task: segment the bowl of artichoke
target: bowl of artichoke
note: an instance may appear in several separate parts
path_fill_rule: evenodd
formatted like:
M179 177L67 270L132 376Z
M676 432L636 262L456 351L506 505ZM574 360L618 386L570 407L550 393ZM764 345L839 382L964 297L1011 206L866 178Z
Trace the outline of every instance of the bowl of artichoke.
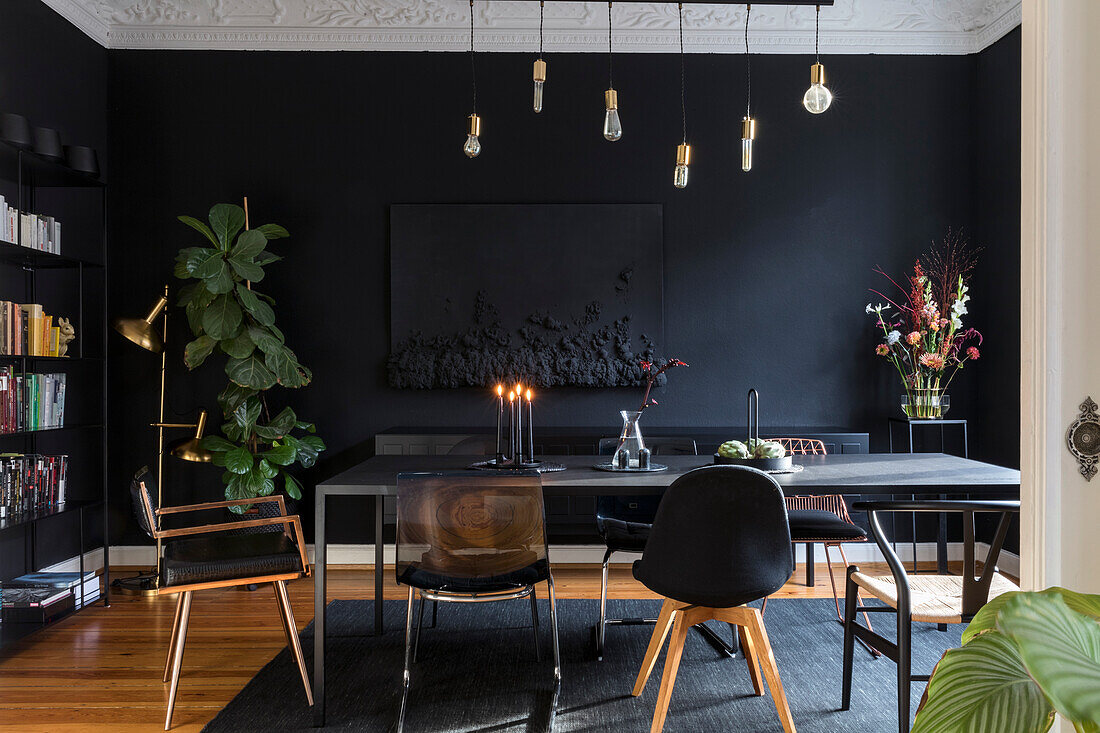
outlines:
M714 462L718 464L741 465L753 467L765 471L783 470L790 469L792 465L792 459L782 444L774 441L755 439L750 439L744 442L736 440L730 440L723 443L714 455Z

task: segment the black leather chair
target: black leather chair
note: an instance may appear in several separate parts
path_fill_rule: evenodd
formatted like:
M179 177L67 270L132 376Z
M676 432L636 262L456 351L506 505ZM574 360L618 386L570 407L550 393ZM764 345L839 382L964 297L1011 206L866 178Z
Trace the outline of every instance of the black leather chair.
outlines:
M156 503L156 479L146 466L133 476L130 487L132 505L138 522L144 532L164 545L156 595L177 594L178 598L170 644L165 664L163 682L171 681L164 729L170 729L181 670L193 592L201 590L272 583L274 588L286 641L296 660L309 705L313 706L313 697L292 609L285 585L286 581L311 575L299 516L287 516L282 496L212 502L174 507L159 507ZM262 503L278 504L278 516L172 529L160 529L160 517L170 515ZM281 525L283 532L244 533L242 531Z
M535 585L547 582L552 631L554 663L554 695L551 707L551 727L561 678L554 586L549 562L541 481L538 472L515 471L467 472L405 473L398 475L396 559L396 581L408 587L405 661L402 698L397 729L403 731L415 652L412 627L415 596L419 593L421 620L425 602L489 602L530 598L536 656L539 657L538 618ZM418 645L421 623L416 635Z
M1021 509L1019 500L919 500L915 501L872 501L855 503L852 509L868 511L872 534L891 571L889 576L867 576L854 565L847 568L844 621L845 630L843 655L842 710L850 709L854 642L858 639L875 648L897 663L899 733L908 733L910 726L910 686L912 681L927 681L931 675L912 675L911 670L911 630L913 621L935 624L966 623L991 599L1003 593L1020 590L1017 586L998 572L996 564L1012 518ZM964 556L962 575L909 575L882 530L879 514L893 512L962 513ZM1000 520L987 554L981 575L976 575L975 552L975 517L977 513L1000 513ZM857 611L896 613L897 618L897 639L890 640L857 623ZM858 593L860 589L883 602L884 606L857 608Z
M655 618L606 618L606 611L608 584L609 562L615 552L639 553L643 551L660 500L659 496L602 496L597 498L596 515L597 530L606 547L602 563L601 590L598 620L595 633L597 659L602 662L606 625L636 625L657 623ZM653 455L698 455L696 442L691 438L653 437L645 439L646 445ZM598 445L599 455L613 455L618 446L619 438L601 438Z
M793 573L789 529L783 493L776 481L764 472L749 467L720 465L696 469L678 478L665 493L659 507L642 558L633 564L634 577L665 599L632 693L635 697L642 693L670 628L672 633L650 733L659 733L663 728L688 628L713 619L739 626L739 635L756 694L762 696L765 677L785 732L796 731L759 608L744 605L779 590Z

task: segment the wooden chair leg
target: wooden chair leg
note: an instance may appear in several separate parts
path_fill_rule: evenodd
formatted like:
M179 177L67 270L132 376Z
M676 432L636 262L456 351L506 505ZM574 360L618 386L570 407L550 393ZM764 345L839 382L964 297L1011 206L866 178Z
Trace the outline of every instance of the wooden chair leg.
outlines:
M784 691L772 648L758 610L750 608L747 631L753 636L753 641L757 646L765 676L785 733L795 733L796 729Z
M849 564L847 560L843 549L843 545L836 545L839 551L845 568L849 567ZM868 614L865 610L863 614L868 629L873 631L873 627ZM857 603L861 608L865 605L859 593L857 585L856 597ZM880 651L872 649L872 654L875 656L882 656ZM843 619L840 620L843 624Z
M650 733L661 733L665 720L681 658L686 635L691 625L689 618L692 612L685 610L677 613L670 640Z
M823 542L823 551L825 555L832 592L836 609L837 617L839 620L843 621L835 579L833 567L831 563L831 557L829 551L830 545ZM846 567L846 559L845 564Z
M182 593L180 619L174 643L174 649L169 696L164 728L167 732L170 728L174 709L185 646L186 635L191 605L193 591L186 591Z
M162 682L167 683L169 679L174 652L175 652L176 638L178 631L183 600L183 594L177 594L177 601L172 630L166 658Z
M632 694L635 698L642 693L656 663L657 657L673 622L677 607L683 605L666 598L663 604L640 669Z
M759 654L752 636L746 632L744 627L739 627L740 631L741 648L745 656L754 690L755 695L760 696L764 694L763 678L761 677Z
M278 607L280 619L284 633L284 637L289 649L292 643L291 638L291 631L288 625L286 615L282 603L277 583L273 582L272 587Z
M294 617L292 608L286 588L285 581L275 581L275 586L284 619L284 624L287 630L289 639L289 645L298 665L308 703L311 707L314 703L308 674Z

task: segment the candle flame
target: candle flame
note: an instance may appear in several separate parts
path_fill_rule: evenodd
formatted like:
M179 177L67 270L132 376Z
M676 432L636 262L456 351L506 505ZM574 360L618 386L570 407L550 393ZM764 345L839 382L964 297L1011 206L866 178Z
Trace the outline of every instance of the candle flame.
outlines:
M528 402L530 402L532 398L532 391L529 389L527 389L526 394L526 398Z
M514 391L510 391L508 395L510 401L514 401L515 397L515 393Z
M496 393L498 397L502 396L503 392L503 385L499 383L496 387Z
M523 388L522 383L517 383L515 390L517 396L522 396L523 392Z

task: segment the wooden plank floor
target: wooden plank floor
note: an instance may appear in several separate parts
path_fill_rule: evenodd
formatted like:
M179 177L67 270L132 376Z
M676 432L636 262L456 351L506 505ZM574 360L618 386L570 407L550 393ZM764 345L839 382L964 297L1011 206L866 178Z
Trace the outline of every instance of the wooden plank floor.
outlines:
M7 649L0 659L0 731L98 732L153 731L162 729L168 687L160 681L175 608L175 596L153 598L113 595L111 608L92 607ZM218 590L195 593L173 726L176 731L199 731L252 677L286 645L271 586L254 591ZM554 569L558 598L599 598L599 566L568 565ZM373 596L373 570L349 568L329 571L329 597L353 599ZM832 597L825 565L816 566L816 588L805 587L802 567L776 597ZM640 598L655 597L631 577L628 565L612 566L609 595L613 598ZM288 585L298 627L308 625L313 616L313 581L305 578ZM405 591L392 582L393 570L387 570L386 598L404 599ZM865 565L865 571L887 573L885 566Z

